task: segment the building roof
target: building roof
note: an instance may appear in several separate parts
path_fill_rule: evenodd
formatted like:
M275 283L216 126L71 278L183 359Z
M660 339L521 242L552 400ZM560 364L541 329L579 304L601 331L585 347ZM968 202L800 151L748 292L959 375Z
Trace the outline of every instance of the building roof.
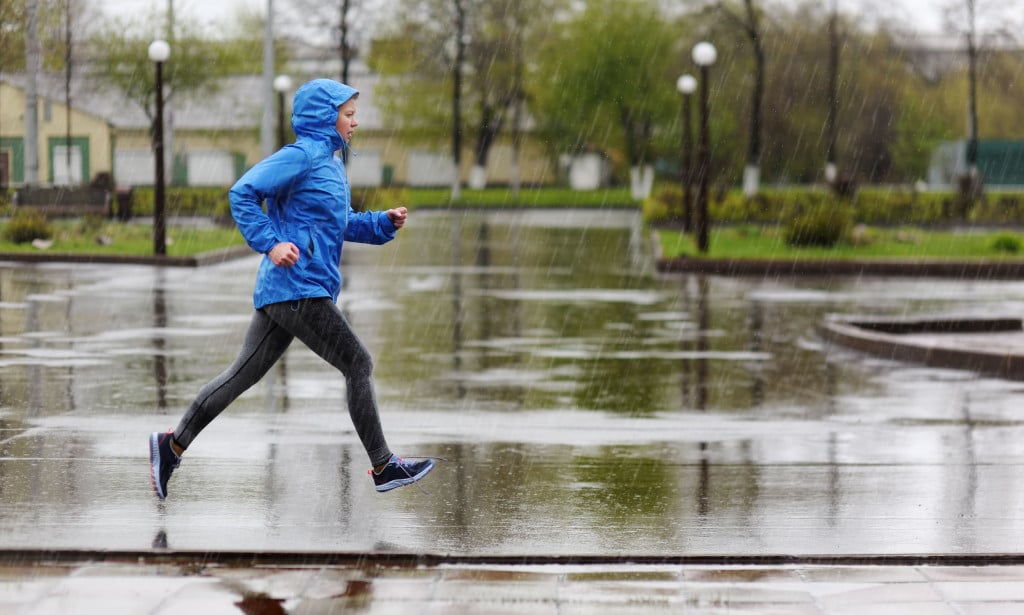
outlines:
M236 75L223 78L213 90L204 92L200 95L180 96L169 101L172 109L174 126L181 130L247 130L259 128L263 112L262 95L262 75ZM117 89L96 87L94 80L80 74L72 76L71 89L71 104L76 110L101 118L118 130L147 130L151 123L141 107ZM373 102L378 76L366 72L353 76L351 85L360 91L359 104L359 121L363 129L376 130L383 128L382 114ZM61 105L65 100L64 74L60 73L44 73L37 78L38 95ZM26 74L5 73L0 76L0 80L23 90L27 84ZM305 80L294 79L295 87Z

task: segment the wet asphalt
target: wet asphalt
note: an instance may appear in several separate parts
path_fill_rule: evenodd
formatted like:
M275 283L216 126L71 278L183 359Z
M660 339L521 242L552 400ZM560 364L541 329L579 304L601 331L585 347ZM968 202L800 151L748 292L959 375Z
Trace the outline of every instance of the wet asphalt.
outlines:
M867 277L707 276L657 273L647 231L634 214L622 212L417 213L395 243L381 247L346 245L341 305L376 359L375 377L385 432L396 453L446 458L419 487L378 495L366 473L369 464L347 419L343 380L300 344L198 438L170 482L167 501L156 500L149 483L145 441L150 431L173 428L198 388L233 360L250 315L255 256L195 268L137 265L0 263L0 550L0 610L20 613L109 612L346 612L571 613L682 612L831 613L836 612L1009 613L1024 607L1021 472L1020 382L863 354L824 341L815 331L829 314L1019 316L1024 306L1024 283L1010 280ZM238 553L266 554L267 560L240 564ZM1006 341L982 337L964 342L993 346Z

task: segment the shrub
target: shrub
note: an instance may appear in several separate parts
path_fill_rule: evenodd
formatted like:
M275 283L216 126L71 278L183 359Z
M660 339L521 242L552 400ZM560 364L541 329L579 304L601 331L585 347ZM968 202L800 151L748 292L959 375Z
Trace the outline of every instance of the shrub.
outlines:
M17 211L5 226L2 233L5 240L18 244L29 243L37 239L47 240L53 237L53 229L43 213L23 209Z
M846 236L851 225L851 216L847 207L835 201L827 202L804 206L787 224L784 236L787 244L793 247L833 247Z
M993 251L1015 254L1021 251L1021 241L1016 235L1008 234L1001 234L992 239L990 246Z
M165 197L165 213L170 216L211 216L216 215L218 211L222 211L227 202L227 187L178 187L174 186L167 189ZM134 187L132 195L132 213L136 216L145 216L152 215L154 211L154 192L152 187Z
M642 208L644 218L649 221L664 221L669 220L673 212L678 212L679 217L683 216L680 210L683 196L682 190L678 185L670 184L652 192L650 196L643 201Z

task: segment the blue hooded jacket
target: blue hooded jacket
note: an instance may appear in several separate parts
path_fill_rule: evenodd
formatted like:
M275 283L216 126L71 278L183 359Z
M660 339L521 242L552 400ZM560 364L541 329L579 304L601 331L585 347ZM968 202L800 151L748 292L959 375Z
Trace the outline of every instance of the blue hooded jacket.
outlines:
M255 165L236 182L228 194L232 216L249 246L264 255L259 267L254 292L254 307L258 309L269 304L300 299L329 297L336 302L341 286L340 261L343 241L347 240L363 243L382 244L394 238L396 229L384 212L355 212L351 207L350 189L343 164L334 153L347 145L336 129L339 106L358 94L354 88L329 79L318 79L303 84L296 92L293 104L292 125L298 140ZM300 249L300 256L294 267L274 266L267 253L280 242L292 242Z

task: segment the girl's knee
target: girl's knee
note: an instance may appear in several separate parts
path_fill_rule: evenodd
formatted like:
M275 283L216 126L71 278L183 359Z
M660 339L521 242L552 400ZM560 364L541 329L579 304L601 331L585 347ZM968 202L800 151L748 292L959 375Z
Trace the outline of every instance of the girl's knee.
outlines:
M374 362L370 353L364 349L361 349L353 355L349 364L349 370L350 376L367 378L372 375L374 368Z

